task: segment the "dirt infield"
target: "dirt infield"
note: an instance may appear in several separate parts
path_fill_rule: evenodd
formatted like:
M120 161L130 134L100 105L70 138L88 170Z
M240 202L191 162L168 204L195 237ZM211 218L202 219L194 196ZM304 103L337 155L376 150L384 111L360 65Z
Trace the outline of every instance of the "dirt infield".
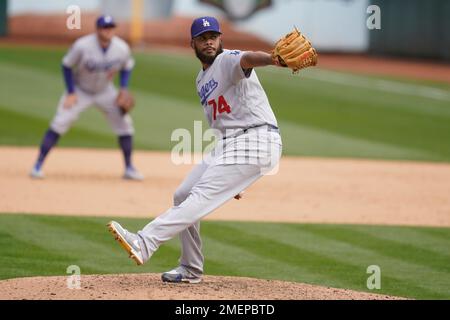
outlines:
M232 200L205 219L289 222L411 225L434 226L450 226L450 199L447 194L450 189L450 164L407 162L283 157L278 174L261 179L246 191L242 200ZM37 154L37 148L0 147L0 192L2 199L0 203L0 212L15 213L33 213L66 215L154 217L162 213L171 206L173 193L190 169L191 165L176 166L171 162L170 153L137 151L135 155L136 164L146 176L145 182L125 181L121 180L122 168L122 158L119 150L72 149L58 148L53 151L44 167L47 179L37 181L29 178L28 173Z
M125 275L96 275L82 276L80 280L80 289L67 289L67 277L40 277L13 279L0 281L0 300L16 299L38 300L43 299L47 300L82 299L98 299L105 300L109 299L164 300L219 300L223 299L240 300L338 300L342 299L349 300L396 300L402 298L375 294L289 282L272 280L264 280L240 277L226 277L206 276L201 284L170 284L161 282L159 274L127 274Z

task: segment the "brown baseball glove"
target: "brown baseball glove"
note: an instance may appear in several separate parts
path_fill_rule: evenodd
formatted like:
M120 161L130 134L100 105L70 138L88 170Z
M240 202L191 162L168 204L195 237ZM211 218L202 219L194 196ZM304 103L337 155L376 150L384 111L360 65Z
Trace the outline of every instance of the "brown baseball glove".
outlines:
M302 69L316 65L318 60L318 55L316 50L312 46L309 40L305 36L301 34L297 28L294 28L294 30L278 40L272 52L272 58L276 64L283 67L287 67L293 70L293 73L297 73Z
M135 104L135 100L132 94L127 90L120 90L116 100L116 103L121 110L123 115L131 111Z

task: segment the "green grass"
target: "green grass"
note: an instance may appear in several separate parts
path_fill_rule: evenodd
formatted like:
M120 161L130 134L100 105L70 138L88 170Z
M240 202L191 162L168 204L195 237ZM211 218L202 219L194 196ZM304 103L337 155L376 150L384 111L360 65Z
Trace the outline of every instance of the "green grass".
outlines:
M0 108L0 144L7 145L12 145L25 146L30 144L37 145L41 142L41 139L48 125L49 121L37 117ZM66 145L83 145L87 147L101 147L115 147L117 144L116 138L110 135L93 133L92 131L77 127L72 129L64 138L63 143Z
M292 76L289 71L269 67L256 70L268 95L282 131L285 155L424 160L450 162L450 84L385 77L355 75L350 73L332 72L314 68L307 70L298 76ZM152 53L135 53L137 65L131 78L131 86L138 99L137 108L132 112L136 128L136 146L141 149L169 150L177 143L170 140L171 132L177 128L186 128L193 132L193 120L202 121L205 129L206 123L195 89L194 80L199 68L199 62L192 56ZM27 47L0 47L0 101L1 125L6 124L2 130L0 144L27 145L37 145L55 111L55 107L63 90L60 62L65 50ZM116 143L111 130L101 114L95 110L89 110L82 116L68 136L61 140L60 146L114 147Z
M202 234L206 259L205 273L211 275L228 275L293 281L422 299L450 299L450 228L337 225L294 224L234 222L208 222L202 222ZM162 272L176 265L179 255L178 239L172 240L162 246L144 267L136 267L107 232L105 225L110 219L95 217L68 217L1 214L0 219L0 279L28 276L47 275L66 275L66 268L70 265L79 265L83 274ZM368 290L365 284L370 275L365 272L369 265L378 265L381 269L381 290ZM149 221L144 219L131 219L119 218L120 222L134 232L140 229Z

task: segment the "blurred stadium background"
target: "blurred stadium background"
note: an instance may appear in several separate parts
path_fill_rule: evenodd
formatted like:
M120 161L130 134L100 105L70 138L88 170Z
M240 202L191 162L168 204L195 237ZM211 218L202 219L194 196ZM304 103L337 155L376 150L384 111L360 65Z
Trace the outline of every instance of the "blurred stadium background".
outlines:
M2 0L0 10L0 35L25 39L56 40L69 42L80 35L93 30L92 18L99 13L107 13L124 22L119 28L121 35L127 39L148 44L171 44L185 46L188 39L188 28L191 17L202 15L214 15L234 22L229 27L253 34L270 45L294 25L298 27L314 41L315 46L322 52L345 52L378 54L450 60L450 23L448 17L450 10L450 3L445 0L422 1L418 0L318 0L314 1L304 0L135 0L128 1L112 0L66 0L58 1L50 0L36 1ZM75 32L59 27L66 17L65 10L71 5L78 5L82 10L82 30ZM366 26L366 21L369 16L367 9L371 5L376 5L380 7L382 15L382 28L378 30L369 30ZM254 45L246 42L247 37L232 39L234 35L228 37L228 41L236 41L244 46ZM155 21L164 21L158 28Z
M95 17L101 13L113 14L119 22L118 34L132 44L137 63L131 78L131 89L137 98L137 108L132 112L136 128L135 142L138 149L169 151L173 145L169 138L175 128L193 129L193 120L205 121L193 83L200 66L189 46L189 29L193 16L216 15L222 22L225 48L270 50L277 39L296 26L309 37L319 51L319 65L294 76L284 69L262 68L257 71L279 121L283 140L284 155L426 162L415 171L416 180L403 162L394 162L387 170L379 160L380 169L358 173L350 169L334 177L343 184L329 185L326 175L333 176L334 163L324 171L324 179L303 180L307 167L294 167L284 182L274 186L285 192L282 202L300 224L240 223L213 221L204 224L207 274L248 276L269 279L279 279L367 291L365 267L378 262L383 269L383 293L418 298L450 298L450 203L445 191L449 189L450 134L450 4L448 0L144 0L42 0L38 1L0 0L0 158L11 160L0 165L0 241L0 247L0 279L36 275L64 274L66 266L75 262L87 273L160 272L172 266L179 254L177 240L161 248L154 263L139 271L126 262L103 228L105 218L80 218L15 215L30 212L19 206L36 198L55 205L54 194L43 189L56 186L65 213L78 214L68 207L91 201L90 189L121 191L116 195L98 195L95 202L103 213L112 208L125 207L144 216L170 204L172 192L181 178L166 175L153 167L144 172L150 177L142 186L123 184L100 165L84 172L80 179L66 162L49 174L55 178L33 185L26 176L64 87L60 68L62 56L77 37L94 31ZM61 147L116 148L116 140L98 110L87 110L60 143ZM347 214L349 204L357 215L380 226L332 224L301 224L306 216L317 221L331 213ZM70 4L81 7L81 30L66 29L67 8ZM366 24L370 4L381 8L381 29L369 30ZM252 193L245 201L278 201L276 195ZM358 176L368 184L346 184L348 178ZM130 219L126 223L136 228L148 221ZM246 258L236 267L234 251ZM57 214L58 206L48 211L32 211L41 214ZM264 215L265 208L257 207L255 216ZM70 202L63 200L79 194L83 195ZM395 186L405 188L392 194ZM316 202L309 199L311 195L321 199ZM285 212L271 212L281 218ZM343 223L361 223L354 219ZM96 247L95 256L89 246ZM118 169L120 162L112 159Z

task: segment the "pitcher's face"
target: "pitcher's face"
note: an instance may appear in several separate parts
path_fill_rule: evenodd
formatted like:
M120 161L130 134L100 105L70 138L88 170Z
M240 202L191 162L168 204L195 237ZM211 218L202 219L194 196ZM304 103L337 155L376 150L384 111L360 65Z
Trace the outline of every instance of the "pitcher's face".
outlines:
M214 32L205 32L199 36L192 39L191 45L195 51L197 58L203 63L210 65L212 64L217 56L218 55L223 52L221 37L221 34Z

